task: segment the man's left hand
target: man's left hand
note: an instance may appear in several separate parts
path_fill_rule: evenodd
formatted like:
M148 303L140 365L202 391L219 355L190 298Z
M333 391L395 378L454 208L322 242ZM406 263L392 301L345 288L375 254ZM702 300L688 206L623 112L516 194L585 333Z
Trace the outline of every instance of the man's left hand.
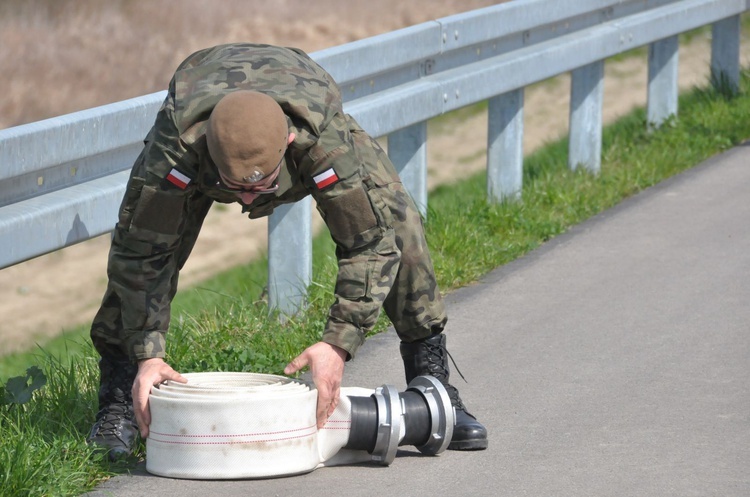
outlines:
M318 391L317 411L316 413L318 430L324 426L328 418L335 410L339 401L340 389L347 352L339 347L323 342L319 342L309 347L287 365L284 371L285 374L292 374L310 365L313 381Z

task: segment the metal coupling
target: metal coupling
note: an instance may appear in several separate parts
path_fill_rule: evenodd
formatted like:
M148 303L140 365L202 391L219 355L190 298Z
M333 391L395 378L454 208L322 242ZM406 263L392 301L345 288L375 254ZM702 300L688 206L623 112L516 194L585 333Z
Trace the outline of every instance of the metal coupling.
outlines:
M420 376L411 381L404 393L399 393L395 387L388 385L381 386L369 397L349 397L352 407L352 422L347 449L365 450L371 454L372 460L384 465L390 465L395 458L399 446L414 445L421 452L428 455L437 455L446 449L451 440L455 421L455 413L446 389L434 376Z

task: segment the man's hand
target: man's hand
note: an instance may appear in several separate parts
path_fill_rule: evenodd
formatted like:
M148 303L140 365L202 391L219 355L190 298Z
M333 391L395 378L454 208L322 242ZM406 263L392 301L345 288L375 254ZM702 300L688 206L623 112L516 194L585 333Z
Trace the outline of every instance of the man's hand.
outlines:
M340 389L347 352L343 349L324 342L319 342L309 347L289 363L284 370L285 374L292 374L310 365L313 381L318 391L317 411L316 413L318 430L324 426L328 418L335 410L339 401Z
M132 389L133 404L134 412L140 431L142 438L147 438L149 433L149 427L151 420L150 412L148 402L148 397L152 386L157 385L167 380L173 380L182 383L187 383L187 379L174 370L160 358L153 358L140 361L138 365L138 371Z

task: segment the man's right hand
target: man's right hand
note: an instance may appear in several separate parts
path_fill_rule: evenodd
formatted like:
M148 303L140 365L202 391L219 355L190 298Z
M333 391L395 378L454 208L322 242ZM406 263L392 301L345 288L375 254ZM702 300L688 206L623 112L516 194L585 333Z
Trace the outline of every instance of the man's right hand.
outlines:
M171 368L163 359L157 358L143 360L138 363L138 371L132 389L132 393L134 413L139 427L142 438L147 438L149 433L149 427L151 419L148 401L149 394L152 386L157 385L167 380L173 380L182 383L187 383L187 379Z
M318 429L322 429L328 418L334 411L339 403L340 389L347 353L344 349L324 342L318 342L309 347L287 365L284 371L285 374L292 374L307 366L311 368L312 378L318 392L318 397L316 415Z

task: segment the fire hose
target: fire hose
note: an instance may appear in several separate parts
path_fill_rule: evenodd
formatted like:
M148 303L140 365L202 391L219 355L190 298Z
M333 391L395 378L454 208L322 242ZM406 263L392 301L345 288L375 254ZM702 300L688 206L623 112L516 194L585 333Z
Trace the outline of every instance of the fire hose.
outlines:
M451 440L455 418L454 410L444 386L433 376L416 377L402 393L392 386L384 385L374 390L354 387L342 387L338 406L323 428L318 430L316 424L317 391L311 383L281 376L247 373L187 373L188 384L169 381L152 388L149 400L152 420L147 445L146 471L159 476L195 479L229 479L274 477L306 473L320 467L373 461L386 466L393 462L399 446L412 445L424 454L434 455L444 452Z

